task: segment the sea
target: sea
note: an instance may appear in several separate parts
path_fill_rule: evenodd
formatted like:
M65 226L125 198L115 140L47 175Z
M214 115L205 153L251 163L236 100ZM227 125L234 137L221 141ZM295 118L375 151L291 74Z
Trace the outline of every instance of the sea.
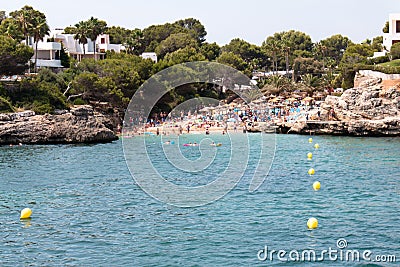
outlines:
M4 146L0 148L0 266L400 266L400 138L383 138L230 133L226 135L213 133L209 135L196 134L177 136L126 136L115 142L103 144L39 145ZM32 210L32 218L20 220L20 211L26 207ZM308 229L307 222L310 217L318 219L318 228ZM321 189L315 192L312 185L316 181L320 181ZM307 174L310 167L316 171L314 175ZM306 157L308 153L314 154L311 160ZM214 147L211 142L221 143Z

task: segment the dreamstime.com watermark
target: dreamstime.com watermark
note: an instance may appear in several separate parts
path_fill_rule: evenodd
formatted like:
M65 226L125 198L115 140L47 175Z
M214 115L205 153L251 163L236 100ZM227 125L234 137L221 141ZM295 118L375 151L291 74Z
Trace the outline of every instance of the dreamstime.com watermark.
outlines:
M368 262L395 263L397 260L395 254L387 255L378 254L374 255L373 251L367 250L347 249L348 244L345 238L338 239L334 248L330 247L320 251L312 249L300 250L290 250L290 251L279 249L281 250L270 249L266 244L257 254L258 261L265 261L300 262L309 262L332 261L355 262L359 262L363 261Z

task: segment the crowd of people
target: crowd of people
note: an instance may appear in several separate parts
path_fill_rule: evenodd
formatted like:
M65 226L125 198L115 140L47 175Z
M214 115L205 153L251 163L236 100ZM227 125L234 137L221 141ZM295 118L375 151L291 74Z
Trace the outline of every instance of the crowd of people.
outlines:
M155 113L145 121L142 116L131 116L127 122L123 126L129 128L135 133L146 132L152 132L158 135L163 134L180 134L189 133L197 131L203 131L207 134L214 130L217 130L224 134L229 130L237 131L243 127L248 122L262 122L271 125L275 125L288 122L294 122L298 120L321 120L321 113L318 101L289 101L283 98L281 101L273 103L266 101L260 101L248 104L242 103L234 103L228 104L220 103L220 105L212 107L202 107L200 106L193 110L186 111L182 110L169 113L163 112ZM328 116L332 118L335 116L333 108Z

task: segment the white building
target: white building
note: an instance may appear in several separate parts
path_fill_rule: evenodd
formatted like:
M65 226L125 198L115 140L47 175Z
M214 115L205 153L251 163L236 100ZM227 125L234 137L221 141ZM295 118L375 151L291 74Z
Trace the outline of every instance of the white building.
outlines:
M60 52L63 46L68 54L79 61L85 58L94 58L93 43L88 37L87 44L83 45L74 39L74 34L63 34L63 29L56 29L51 32L49 36L45 36L43 40L38 42L37 57L37 67L62 68L60 57ZM96 43L96 59L104 59L106 51L112 51L119 53L126 48L120 44L111 44L109 40L109 35L105 34L97 36ZM36 43L33 42L33 38L28 39L28 45L34 49L35 53L31 60L34 64L36 56Z
M147 59L149 58L155 62L157 62L157 56L155 52L145 52L141 54L141 56L143 59Z
M400 13L392 13L394 14L389 14L389 32L383 34L383 44L384 48L388 51L390 51L391 46L395 43L400 42Z
M126 48L121 44L111 44L109 40L109 35L105 34L99 35L96 40L96 53L94 53L94 48L92 39L87 38L87 44L79 44L78 40L74 39L74 34L66 34L62 33L62 30L58 29L54 31L52 36L56 42L62 43L67 53L72 57L79 61L85 58L94 58L94 54L96 54L96 59L104 59L106 51L113 51L119 53Z
M39 68L43 67L58 68L62 68L60 57L61 44L56 42L49 41L48 36L47 36L42 40L44 41L39 41L37 45L37 67ZM28 39L28 45L32 47L35 53L31 59L32 64L33 63L35 62L36 54L36 43L33 42L33 38Z

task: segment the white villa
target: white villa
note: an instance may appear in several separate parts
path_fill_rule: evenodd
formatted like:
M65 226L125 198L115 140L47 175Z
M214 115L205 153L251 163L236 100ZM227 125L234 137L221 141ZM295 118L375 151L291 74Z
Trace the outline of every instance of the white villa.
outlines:
M126 48L120 44L111 44L109 40L109 35L105 34L99 35L96 40L96 54L93 50L93 41L88 38L88 42L84 45L79 43L78 41L74 39L74 34L64 34L62 29L57 29L53 31L52 30L49 36L45 36L43 40L38 42L38 52L37 67L62 68L60 57L61 43L69 55L79 61L85 58L94 58L94 53L97 59L104 59L106 51L114 51L119 53ZM36 45L31 38L28 43L34 50ZM30 59L34 62L36 54Z
M60 57L61 44L56 42L48 42L47 40L48 36L46 36L43 41L39 41L38 43L37 58L37 66L38 68L43 67L58 68L62 68ZM28 40L28 45L32 47L36 53L35 49L36 45L33 41L33 37ZM34 63L36 55L35 53L31 59L31 62Z
M391 46L395 43L400 42L400 13L392 13L394 14L389 14L389 32L383 34L383 44L384 48L388 51L390 51Z
M126 48L121 44L111 44L109 38L109 34L103 34L98 36L96 40L96 53L94 53L93 47L93 41L88 38L87 40L87 44L84 45L79 43L78 40L74 39L74 34L64 34L62 29L57 29L51 34L55 42L62 43L68 54L79 61L85 58L94 58L94 54L96 54L96 59L104 59L105 53L107 51L113 51L119 53Z

